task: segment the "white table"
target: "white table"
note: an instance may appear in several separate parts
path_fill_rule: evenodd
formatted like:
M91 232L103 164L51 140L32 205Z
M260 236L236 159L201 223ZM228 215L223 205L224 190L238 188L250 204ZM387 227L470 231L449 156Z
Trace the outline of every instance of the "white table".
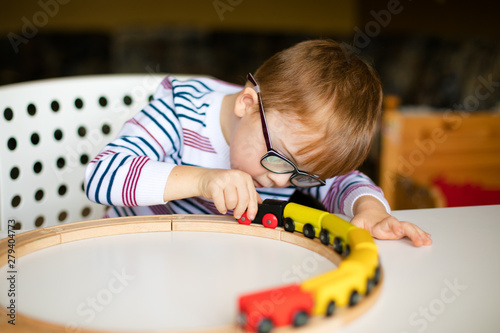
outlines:
M400 219L414 222L426 231L432 234L433 245L429 247L415 248L407 241L377 241L385 274L384 289L380 298L371 310L358 320L345 327L341 332L395 332L399 333L428 332L500 332L500 258L498 248L500 233L500 205L490 206L397 211L393 214Z
M248 236L224 234L176 231L176 232L111 236L75 242L45 249L20 258L18 266L18 310L33 317L48 319L71 328L80 327L103 329L117 329L122 331L214 327L230 323L235 317L237 295L249 291L295 281L319 274L334 267L329 261L309 251L291 244ZM473 207L399 211L393 213L397 217L417 224L432 235L433 245L429 247L415 248L407 240L393 241L377 241L385 274L382 294L374 306L360 318L342 328L337 332L500 332L500 261L498 257L497 239L500 235L500 206ZM0 305L6 303L6 266L0 269Z

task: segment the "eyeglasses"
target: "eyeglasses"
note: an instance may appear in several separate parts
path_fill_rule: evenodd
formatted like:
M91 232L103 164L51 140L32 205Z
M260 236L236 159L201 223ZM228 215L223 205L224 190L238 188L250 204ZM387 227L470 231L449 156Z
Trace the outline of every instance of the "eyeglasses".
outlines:
M321 180L317 175L313 175L298 169L295 164L282 154L272 148L263 105L260 93L260 87L250 72L246 78L254 85L253 89L257 92L259 104L259 107L263 132L267 148L267 152L261 159L260 164L266 169L274 173L280 174L293 173L290 177L290 183L298 187L302 187L306 188L326 185L325 181Z

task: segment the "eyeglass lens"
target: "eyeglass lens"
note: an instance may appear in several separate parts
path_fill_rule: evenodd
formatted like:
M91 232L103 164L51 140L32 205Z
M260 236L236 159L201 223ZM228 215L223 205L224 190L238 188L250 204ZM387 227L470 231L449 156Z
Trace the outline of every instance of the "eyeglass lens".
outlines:
M300 187L311 187L321 185L321 182L314 178L308 175L303 175L297 174L294 178L293 175L290 181L293 184Z
M295 170L294 166L290 164L290 163L278 156L274 156L272 155L264 158L261 162L264 167L270 171L276 173L287 173L295 171Z
M281 174L295 172L296 168L291 164L289 162L278 156L271 155L266 157L261 160L261 164L268 170L275 173ZM311 187L318 186L322 184L319 180L315 178L310 175L306 175L295 173L290 177L290 181L293 185L301 187Z

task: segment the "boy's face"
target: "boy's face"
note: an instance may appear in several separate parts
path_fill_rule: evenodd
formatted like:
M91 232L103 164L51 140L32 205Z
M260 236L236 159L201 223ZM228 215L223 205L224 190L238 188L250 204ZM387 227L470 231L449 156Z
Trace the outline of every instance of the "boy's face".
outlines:
M290 180L291 173L283 174L279 174L273 173L265 169L260 163L261 158L266 154L267 150L259 113L255 112L242 117L233 129L230 144L230 158L231 168L240 170L245 172L252 176L256 187L268 187L280 188L290 186ZM295 154L301 146L298 138L293 136L294 128L298 127L297 121L286 120L277 112L271 112L267 114L267 123L270 134L270 139L274 148L292 161L301 169L301 161L294 158Z

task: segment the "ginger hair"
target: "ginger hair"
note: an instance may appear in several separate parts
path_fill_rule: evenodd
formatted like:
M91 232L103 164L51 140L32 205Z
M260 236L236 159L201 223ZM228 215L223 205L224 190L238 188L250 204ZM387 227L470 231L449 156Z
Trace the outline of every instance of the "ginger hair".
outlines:
M312 40L299 43L274 55L258 68L254 76L260 86L262 100L266 112L279 112L282 116L300 121L302 128L290 134L304 137L304 146L297 151L297 157L303 156L307 161L304 165L311 172L325 179L344 174L356 169L366 159L373 141L381 111L382 99L382 88L381 83L374 69L358 56L345 48L337 42L330 40Z

